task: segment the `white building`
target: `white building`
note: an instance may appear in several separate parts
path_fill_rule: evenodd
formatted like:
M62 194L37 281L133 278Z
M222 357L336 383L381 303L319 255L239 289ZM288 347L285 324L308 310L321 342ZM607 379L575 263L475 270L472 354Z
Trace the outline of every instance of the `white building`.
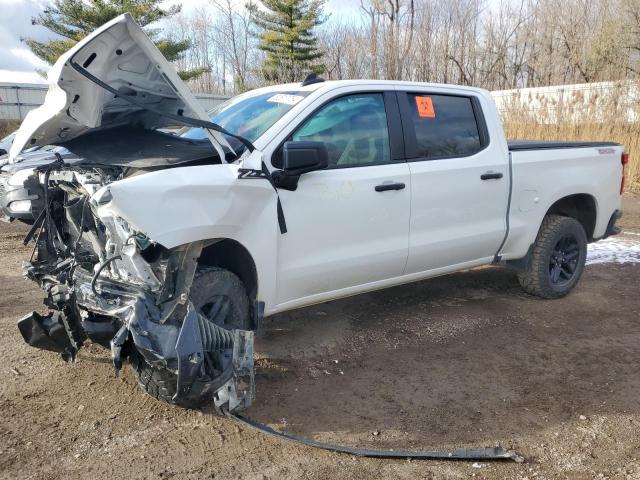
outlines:
M492 95L500 112L503 116L512 114L525 116L532 121L549 124L569 120L579 123L600 122L607 120L613 114L629 122L637 121L640 117L640 87L638 82L628 81L620 82L600 82L594 83L494 91ZM602 115L609 115L605 119Z

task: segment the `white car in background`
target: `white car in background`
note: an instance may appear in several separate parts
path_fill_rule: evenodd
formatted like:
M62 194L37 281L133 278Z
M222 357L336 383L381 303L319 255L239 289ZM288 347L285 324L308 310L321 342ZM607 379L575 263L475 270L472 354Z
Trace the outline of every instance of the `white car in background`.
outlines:
M29 344L57 351L71 359L87 338L110 348L116 368L128 357L146 391L160 399L189 407L209 403L233 411L248 406L253 396L252 333L264 316L321 302L485 265L512 265L526 291L544 298L561 298L575 287L585 267L586 244L617 232L625 156L622 145L611 143L507 143L493 102L487 91L474 88L420 83L368 80L324 82L314 76L301 83L260 88L227 101L209 118L177 75L128 14L103 26L64 55L50 72L51 88L42 107L28 114L15 139L10 154L14 159L25 146L60 145L80 159L70 164L62 158L36 169L29 181L41 184L45 206L26 240L36 239L36 255L25 271L46 290L49 315L28 314L18 325ZM194 127L180 137L156 130L178 122Z
M15 136L15 132L13 132L0 140L0 157L7 154L9 150Z

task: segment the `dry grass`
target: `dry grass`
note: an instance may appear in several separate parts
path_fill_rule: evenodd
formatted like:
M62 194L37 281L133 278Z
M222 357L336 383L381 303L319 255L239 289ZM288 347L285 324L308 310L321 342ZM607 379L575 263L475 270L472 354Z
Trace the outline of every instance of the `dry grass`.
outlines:
M20 123L15 121L10 121L0 120L0 139L4 138L7 135L11 133L17 129L19 127Z
M623 123L615 124L586 124L562 123L547 125L536 123L514 122L507 120L504 125L507 138L512 139L541 140L558 140L611 141L623 144L626 152L630 153L630 162L627 166L626 177L626 190L640 192L640 124L627 124Z
M503 111L502 115L506 134L508 139L539 140L558 140L611 141L623 144L630 155L630 162L626 168L627 185L626 190L640 192L640 103L636 99L640 91L637 84L626 83L613 89L596 92L570 92L561 99L547 95L537 94L533 96L513 98Z

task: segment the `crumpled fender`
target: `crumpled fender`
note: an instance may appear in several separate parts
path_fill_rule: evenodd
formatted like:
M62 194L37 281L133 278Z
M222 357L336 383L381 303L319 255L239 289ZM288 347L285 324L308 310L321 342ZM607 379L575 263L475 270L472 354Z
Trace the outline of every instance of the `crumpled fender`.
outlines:
M276 231L275 215L267 222L263 215L269 209L275 212L276 197L272 188L266 179L238 179L238 165L224 164L166 169L117 181L105 187L111 192L112 200L98 210L98 214L109 212L121 217L154 241L170 248L200 240L220 237L227 238L247 237L245 232L261 222L270 223Z
M197 241L220 238L227 238L235 240L245 247L252 256L256 266L261 293L273 299L274 292L263 291L261 277L272 274L275 279L275 257L273 253L277 251L278 226L277 215L277 196L267 179L260 177L238 178L239 165L221 164L171 168L134 176L110 184L96 193L94 199L105 198L105 188L110 191L110 200L99 207L97 212L100 217L114 215L123 218L136 230L146 235L153 241L169 249ZM268 282L267 290L275 289L275 282Z

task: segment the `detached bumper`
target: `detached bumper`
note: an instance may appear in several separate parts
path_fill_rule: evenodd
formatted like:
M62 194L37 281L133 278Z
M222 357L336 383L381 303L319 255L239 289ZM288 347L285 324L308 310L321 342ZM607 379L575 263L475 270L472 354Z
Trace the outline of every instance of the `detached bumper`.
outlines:
M157 368L167 369L176 375L176 391L172 401L178 403L204 397L210 397L216 407L232 412L243 410L251 405L255 396L253 357L253 332L241 330L226 330L210 322L197 312L192 303L188 300L163 321L163 307L156 305L155 298L141 287L109 279L97 279L92 287L93 274L77 266L73 275L76 307L87 313L76 325L70 325L63 311L54 310L44 317L33 311L18 322L19 329L27 344L34 347L61 353L65 360L73 360L85 337L110 345L116 371L122 367L122 356L127 342L131 342L147 363ZM211 362L213 354L219 361L215 373L207 369L207 362Z
M67 361L73 360L77 351L77 345L70 330L62 312L54 311L43 317L34 311L20 319L18 323L18 328L26 343L30 346L55 352L61 353L63 358Z

